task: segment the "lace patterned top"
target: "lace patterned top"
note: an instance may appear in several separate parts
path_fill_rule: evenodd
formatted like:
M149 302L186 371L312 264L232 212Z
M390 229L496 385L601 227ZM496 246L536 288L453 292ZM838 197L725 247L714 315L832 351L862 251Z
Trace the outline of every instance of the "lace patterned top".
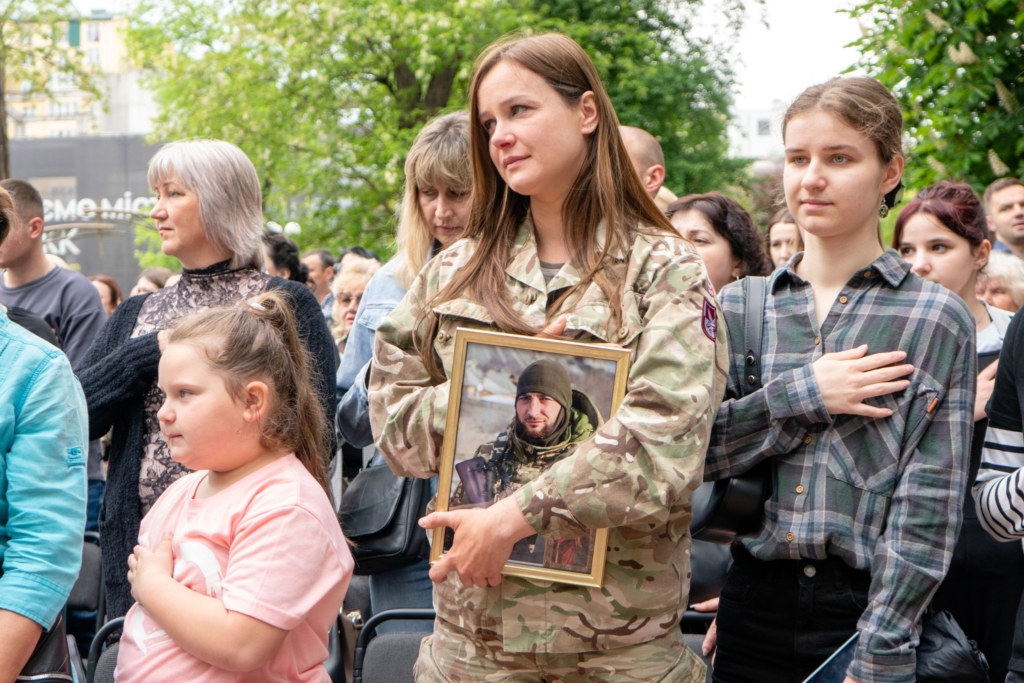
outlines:
M178 319L214 307L232 304L259 294L267 288L271 277L251 267L234 270L229 268L230 261L225 261L203 269L183 270L181 279L175 284L150 295L141 308L131 336L136 337L167 328ZM154 380L144 399L144 448L139 476L140 514L145 515L167 487L190 470L171 459L169 448L161 435L157 414L165 397Z

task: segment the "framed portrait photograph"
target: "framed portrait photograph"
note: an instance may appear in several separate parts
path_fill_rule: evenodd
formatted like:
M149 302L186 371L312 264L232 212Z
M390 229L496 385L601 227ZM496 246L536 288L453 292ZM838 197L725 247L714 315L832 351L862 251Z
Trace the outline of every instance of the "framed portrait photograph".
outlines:
M459 328L457 332L446 428L442 452L436 510L441 511L489 507L541 475L552 464L570 455L614 414L625 394L630 353L627 349ZM536 535L517 541L502 574L600 588L603 578L608 529L595 529L575 539L552 539ZM453 541L453 530L441 527L433 532L430 562L439 561Z

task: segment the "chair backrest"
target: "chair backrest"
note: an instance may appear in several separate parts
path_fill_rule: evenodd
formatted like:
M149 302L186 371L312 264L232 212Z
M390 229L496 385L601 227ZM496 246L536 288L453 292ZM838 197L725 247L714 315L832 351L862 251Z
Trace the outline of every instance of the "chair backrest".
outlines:
M416 661L424 633L401 632L397 633L386 633L375 637L369 642L363 658L362 683L414 683L413 666Z
M116 666L120 642L118 641L106 649L99 657L96 667L93 679L93 683L114 683L114 673Z
M95 683L95 681L113 681L113 672L116 664L119 640L111 643L107 650L103 651L104 644L122 629L124 622L124 617L118 617L102 625L97 631L89 648L87 672L87 683ZM105 663L105 673L109 668L109 674L107 678L102 678L98 675L100 663Z
M345 596L342 611L346 614L358 610L360 613L364 622L370 617L370 600L368 576L352 576L348 590Z
M359 633L356 644L353 671L353 683L413 683L412 669L418 655L420 644L425 636L423 632L399 632L376 635L376 628L379 624L392 620L434 620L437 614L431 609L392 609L373 615L365 624Z
M83 545L82 565L79 574L68 598L68 608L73 609L93 612L98 610L100 599L100 589L102 581L101 568L101 551L99 546L91 542L85 541Z

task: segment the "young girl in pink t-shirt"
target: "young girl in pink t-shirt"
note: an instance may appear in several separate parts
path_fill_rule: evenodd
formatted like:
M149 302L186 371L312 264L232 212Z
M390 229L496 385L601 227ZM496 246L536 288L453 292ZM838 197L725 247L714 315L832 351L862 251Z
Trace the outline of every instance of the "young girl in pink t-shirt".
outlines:
M170 486L142 521L138 544L127 565L135 603L126 615L115 677L117 681L305 681L330 682L325 667L328 631L339 612L354 565L326 491L327 426L310 383L310 368L287 303L277 295L269 292L241 307L210 310L188 318L161 337L159 385L167 397L157 416L174 460L196 471Z

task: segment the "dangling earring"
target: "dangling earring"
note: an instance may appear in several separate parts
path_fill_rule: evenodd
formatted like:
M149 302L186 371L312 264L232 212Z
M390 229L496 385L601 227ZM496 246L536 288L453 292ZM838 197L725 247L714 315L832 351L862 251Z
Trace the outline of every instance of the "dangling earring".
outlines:
M878 211L879 216L882 218L886 218L889 213L889 208L883 198L883 200Z

